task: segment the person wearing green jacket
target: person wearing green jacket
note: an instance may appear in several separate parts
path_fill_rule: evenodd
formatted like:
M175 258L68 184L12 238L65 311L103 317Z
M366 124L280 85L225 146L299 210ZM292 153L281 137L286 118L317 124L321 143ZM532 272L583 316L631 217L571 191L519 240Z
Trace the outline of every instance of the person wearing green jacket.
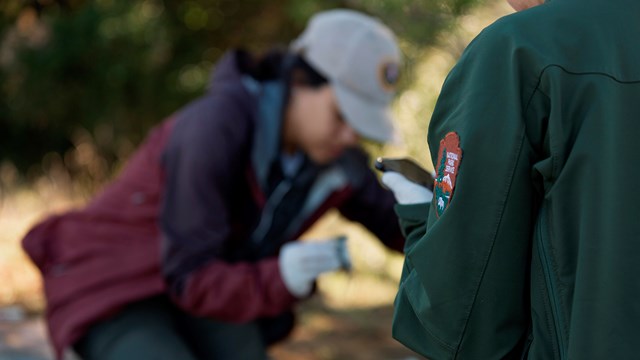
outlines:
M629 359L638 357L637 342L640 337L640 229L639 155L640 147L640 3L636 0L509 0L518 13L504 17L483 31L469 46L445 81L430 124L428 138L436 176L433 194L396 173L385 173L382 181L395 192L399 204L396 209L407 239L405 246L406 259L396 300L393 334L400 342L431 359Z

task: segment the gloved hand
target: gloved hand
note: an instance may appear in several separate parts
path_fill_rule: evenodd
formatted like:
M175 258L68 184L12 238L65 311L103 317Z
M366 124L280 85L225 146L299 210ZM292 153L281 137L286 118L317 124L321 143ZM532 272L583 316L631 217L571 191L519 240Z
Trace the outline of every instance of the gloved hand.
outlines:
M433 193L430 190L411 181L398 172L388 171L383 174L381 178L382 183L388 187L393 192L396 199L399 204L409 204L430 203L433 197Z
M340 257L338 240L331 240L320 242L308 242L296 241L285 244L280 251L279 260L279 269L285 285L291 294L299 298L306 297L311 292L314 281L320 274L341 268L342 263Z

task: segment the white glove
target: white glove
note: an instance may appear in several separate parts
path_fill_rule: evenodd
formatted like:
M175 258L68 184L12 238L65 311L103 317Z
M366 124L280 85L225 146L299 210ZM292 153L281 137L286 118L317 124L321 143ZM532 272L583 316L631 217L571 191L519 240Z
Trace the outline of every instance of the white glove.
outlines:
M388 171L383 174L381 178L382 183L388 187L394 194L396 199L399 204L408 204L431 203L434 194L427 188L412 182L398 172Z
M319 242L306 242L296 241L285 244L282 248L279 257L279 269L285 285L290 293L299 298L303 298L310 294L314 281L319 275L323 273L340 269L342 265L339 250L339 245L337 240Z

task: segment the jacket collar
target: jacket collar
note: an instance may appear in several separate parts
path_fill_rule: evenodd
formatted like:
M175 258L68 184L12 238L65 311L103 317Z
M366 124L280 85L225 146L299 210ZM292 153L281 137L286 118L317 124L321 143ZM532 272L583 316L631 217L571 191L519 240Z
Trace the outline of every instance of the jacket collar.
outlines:
M278 158L280 150L281 133L285 92L286 88L282 81L276 81L259 83L246 75L243 79L244 86L258 96L258 107L257 118L251 157L252 164L260 188L264 191L267 189L269 172L273 163Z

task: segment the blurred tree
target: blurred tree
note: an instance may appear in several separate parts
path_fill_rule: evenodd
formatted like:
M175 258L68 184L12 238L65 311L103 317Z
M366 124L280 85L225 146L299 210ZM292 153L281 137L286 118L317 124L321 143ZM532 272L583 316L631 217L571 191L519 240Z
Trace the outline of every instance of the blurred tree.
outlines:
M354 8L381 18L397 33L408 61L404 79L405 85L410 79L411 66L424 47L434 42L437 35L452 24L456 18L481 0L324 0L191 0L187 1L153 0L136 1L116 0L1 0L0 9L0 161L10 160L24 173L32 164L39 164L44 154L53 151L63 154L78 144L78 129L92 138L100 155L111 167L128 154L150 127L204 91L211 67L227 48L242 46L254 51L262 51L274 44L285 44L301 31L309 17L317 11L337 7Z

